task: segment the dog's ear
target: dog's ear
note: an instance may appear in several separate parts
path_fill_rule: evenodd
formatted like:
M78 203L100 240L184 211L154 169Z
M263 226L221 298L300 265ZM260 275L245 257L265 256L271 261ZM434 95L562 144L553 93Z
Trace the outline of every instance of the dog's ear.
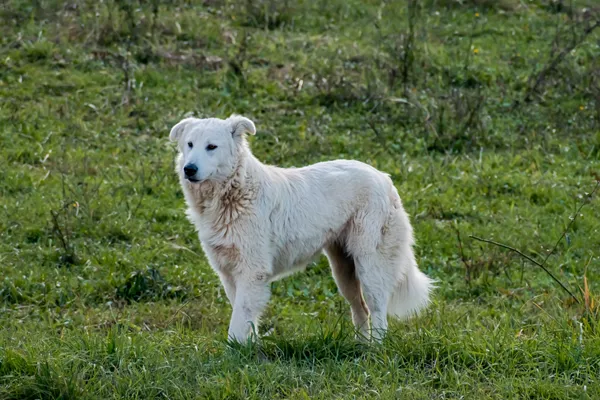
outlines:
M171 129L169 137L171 141L178 141L182 135L191 124L192 123L198 119L196 118L190 117L192 118L186 118L182 120L178 123Z
M231 132L233 137L240 136L246 134L255 135L256 131L255 124L249 119L245 117L237 115L231 115L227 120L230 124L232 129Z

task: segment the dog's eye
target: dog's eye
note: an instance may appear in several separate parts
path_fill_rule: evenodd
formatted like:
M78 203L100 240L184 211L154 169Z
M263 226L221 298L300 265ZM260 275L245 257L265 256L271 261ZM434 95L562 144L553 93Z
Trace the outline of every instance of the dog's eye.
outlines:
M192 142L188 142L187 144L190 149L193 148L193 143Z
M209 151L215 150L217 147L216 145L210 144L208 146L207 144L206 150Z

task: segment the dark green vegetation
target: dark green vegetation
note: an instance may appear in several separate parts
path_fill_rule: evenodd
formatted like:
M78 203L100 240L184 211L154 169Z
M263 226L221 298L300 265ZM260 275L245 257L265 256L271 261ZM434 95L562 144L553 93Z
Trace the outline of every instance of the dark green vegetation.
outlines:
M222 0L189 1L3 1L0 9L0 399L172 398L600 398L600 300L600 204L597 197L588 198L600 173L600 29L592 29L600 18L596 1L517 0L329 1ZM323 260L303 273L273 284L274 297L261 329L269 332L258 347L230 348L225 341L230 309L221 286L202 255L196 235L183 214L184 202L173 172L174 147L167 141L169 127L187 114L225 117L234 111L255 119L259 133L251 141L255 154L266 162L290 167L334 158L356 158L391 173L415 225L421 269L440 281L432 308L417 319L395 324L383 347L354 343L347 309ZM541 262L566 230L546 266L578 297L578 304L543 271L510 251L470 239L470 234L508 244Z

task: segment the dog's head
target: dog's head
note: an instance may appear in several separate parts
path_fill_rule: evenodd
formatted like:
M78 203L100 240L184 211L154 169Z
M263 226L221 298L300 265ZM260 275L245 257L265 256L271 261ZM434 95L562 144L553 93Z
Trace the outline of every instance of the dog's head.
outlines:
M177 171L183 179L193 183L207 180L222 181L229 177L237 166L242 149L245 145L245 134L255 135L256 131L255 124L249 119L241 116L234 115L224 120L216 118L201 119L195 118L186 118L175 125L170 132L171 141L177 142L180 153L177 164Z

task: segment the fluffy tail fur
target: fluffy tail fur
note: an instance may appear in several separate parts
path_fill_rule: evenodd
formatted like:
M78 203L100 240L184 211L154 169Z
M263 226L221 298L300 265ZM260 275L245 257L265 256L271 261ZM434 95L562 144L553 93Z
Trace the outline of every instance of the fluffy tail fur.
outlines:
M424 273L420 271L415 264L409 270L405 278L395 289L390 299L388 306L388 314L393 317L403 319L418 313L421 310L427 307L430 302L430 293L434 286L434 281L427 277Z

